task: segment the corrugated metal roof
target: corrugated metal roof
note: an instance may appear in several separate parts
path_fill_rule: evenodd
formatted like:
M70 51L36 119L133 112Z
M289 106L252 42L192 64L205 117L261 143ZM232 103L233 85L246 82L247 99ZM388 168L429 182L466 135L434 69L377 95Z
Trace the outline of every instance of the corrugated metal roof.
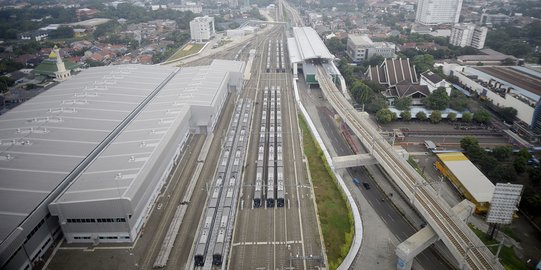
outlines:
M293 34L296 42L300 57L304 61L311 59L315 59L319 58L324 59L334 59L334 57L329 51L317 33L313 28L309 27L293 27Z
M228 72L242 72L243 62L222 60L214 60L210 66L202 66L182 68L160 91L111 143L56 201L60 203L109 199L127 197L132 197L146 179L147 173L155 166L156 158L160 156L171 140L170 134L183 127L190 119L192 106L214 107L221 85L228 82Z
M491 202L495 186L465 155L460 152L455 152L453 153L442 153L437 155L440 159L468 191L474 198L478 202Z
M230 71L242 74L243 62L220 60L214 60L210 66L184 68L168 81L177 68L159 66L125 65L91 68L52 88L0 116L0 237L0 243L40 204L51 201L55 198L46 198L67 176L94 149L156 89L163 87L142 110L79 176L63 194L61 201L95 200L121 197L137 187L136 183L145 179L136 179L139 171L154 164L147 160L159 151L159 145L164 143L167 132L177 126L176 121L190 116L190 106L213 106L217 88L223 84ZM143 142L145 147L140 147Z
M302 57L301 59L300 53L298 49L298 46L294 37L290 38L287 38L287 42L288 50L290 61L292 63L297 63L302 62Z
M46 198L85 157L138 105L170 75L176 68L137 65L100 67L85 70L75 77L52 88L0 116L0 221L0 240L2 241L37 207L44 202Z

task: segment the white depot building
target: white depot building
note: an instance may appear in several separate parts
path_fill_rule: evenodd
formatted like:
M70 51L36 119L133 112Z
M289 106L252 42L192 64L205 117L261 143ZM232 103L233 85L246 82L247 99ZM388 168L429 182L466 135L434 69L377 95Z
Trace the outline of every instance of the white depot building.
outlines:
M190 29L191 39L197 42L205 42L209 40L215 36L215 32L214 17L205 16L203 17L197 17L190 21Z
M455 24L452 29L450 39L450 44L457 46L464 47L469 46L473 47L477 49L482 49L484 46L488 30L488 28L483 26L477 26L474 24Z
M422 24L427 25L450 24L458 23L461 11L462 5L463 0L418 0L417 8L416 13L416 22Z
M241 90L244 62L221 60L214 60L210 66L190 67L182 69L158 66L124 65L92 68L84 71L72 79L54 87L0 116L0 176L0 269L24 269L41 258L62 231L67 242L97 243L102 242L133 242L142 228L158 194L177 157L181 154L190 133L212 133L229 91Z
M351 59L356 62L360 62L369 59L373 56L377 55L381 56L385 58L393 58L397 55L395 55L396 48L395 44L387 42L374 42L366 35L348 35L347 46L346 52Z

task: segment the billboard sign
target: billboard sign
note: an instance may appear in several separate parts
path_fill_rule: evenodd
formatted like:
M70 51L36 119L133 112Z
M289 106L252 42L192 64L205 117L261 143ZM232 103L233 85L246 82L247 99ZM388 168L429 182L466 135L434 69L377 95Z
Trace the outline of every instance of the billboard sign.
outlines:
M514 184L506 183L497 183L494 192L489 211L487 217L487 222L497 224L510 224L512 220L512 217L520 201L521 196L523 188L523 185Z

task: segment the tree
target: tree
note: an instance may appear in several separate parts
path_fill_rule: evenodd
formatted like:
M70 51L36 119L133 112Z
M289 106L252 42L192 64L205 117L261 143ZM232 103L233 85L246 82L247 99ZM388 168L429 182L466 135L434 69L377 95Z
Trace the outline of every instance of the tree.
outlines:
M466 153L471 151L475 148L480 148L478 140L474 137L471 136L467 136L460 140L460 145L461 147Z
M374 95L370 102L370 103L365 106L365 110L373 113L378 111L383 108L387 108L387 104L388 105L386 100L381 94L378 94Z
M448 96L445 88L444 87L440 87L435 90L427 97L423 99L423 101L424 105L433 110L443 110L447 108L448 108L449 104L450 97Z
M361 81L356 79L355 78L353 84L350 88L350 91L352 95L353 98L357 103L362 104L370 103L374 94L374 93L370 87L369 87Z
M416 67L416 72L421 73L432 68L434 64L434 58L432 55L428 54L423 54L425 55L418 55L413 58L413 63Z
M100 37L104 36L108 33L116 32L115 31L115 29L118 29L119 25L119 23L115 20L102 24L97 26L93 33L94 38L98 39ZM120 3L119 6L121 5Z
M518 156L513 162L513 166L515 170L518 174L521 174L525 172L526 171L528 159L522 156Z
M468 98L461 92L457 90L453 89L452 88L451 95L449 102L449 107L454 110L459 111L461 112L466 110L468 106Z
M420 110L417 114L416 112L416 118L419 120L423 121L427 119L427 116L425 112L421 111Z
M343 54L346 49L346 44L339 39L335 37L334 37L325 41L325 43L330 52L336 55L339 54Z
M53 39L67 38L71 38L74 36L74 32L72 28L70 28L72 27L62 26L57 29L52 31L49 33L49 37Z
M448 120L453 122L456 121L457 117L457 114L454 112L450 112L449 114L448 112L447 118Z
M462 120L465 122L471 122L473 118L473 117L472 113L468 112L464 112L462 116Z
M12 78L4 76L1 76L0 79L0 93L4 93L7 92L8 88L14 85L15 81Z
M412 98L410 97L403 97L395 100L394 103L395 108L399 110L408 110L410 107L412 102Z
M386 59L383 56L379 55L373 55L373 56L369 58L367 62L369 66L375 66L380 64Z
M400 114L401 118L405 121L407 121L411 120L412 116L410 111L408 110L404 111L403 110Z
M504 161L508 159L512 154L512 150L511 147L505 146L495 146L492 151L492 155L499 161Z
M529 152L527 148L521 148L517 154L518 157L521 157L527 160L529 160L532 156Z
M541 196L538 192L531 188L527 187L524 192L524 194L523 198L520 203L520 207L521 209L525 209L528 213L534 216L538 216L541 215Z
M530 168L528 169L528 173L529 179L532 185L536 186L540 184L541 182L541 168L537 167L538 168Z
M508 164L499 164L494 167L494 163L489 166L493 168L489 174L489 176L492 182L496 183L507 182L514 182L517 176L517 175L514 169Z
M377 121L381 123L388 123L392 121L393 119L393 114L395 114L388 109L384 108L377 111L376 116Z
M488 123L490 119L490 114L485 110L481 110L476 112L475 112L473 116L473 120L479 123Z
M378 93L382 92L386 90L386 87L374 81L364 81L364 83L368 86L376 93Z
M267 19L262 15L261 15L258 8L254 7L250 10L250 12L249 13L251 17L261 20L265 21Z
M24 67L23 64L16 62L11 59L4 59L0 60L0 74L10 73L11 72L21 69Z
M433 123L439 123L442 119L442 115L441 111L437 110L436 110L432 111L432 112L430 116L430 121Z
M512 107L504 107L499 110L499 114L501 115L505 122L509 123L507 124L513 124L515 117L516 119L517 111L515 108Z

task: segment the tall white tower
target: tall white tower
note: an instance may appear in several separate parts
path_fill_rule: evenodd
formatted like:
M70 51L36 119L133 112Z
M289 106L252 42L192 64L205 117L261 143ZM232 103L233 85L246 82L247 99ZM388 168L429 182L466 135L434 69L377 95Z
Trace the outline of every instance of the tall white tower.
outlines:
M57 71L55 72L56 80L59 81L63 81L68 79L72 76L70 70L66 70L65 65L61 57L60 53L60 49L55 45L53 49L54 54L56 54L56 63Z
M463 0L418 0L418 3L416 13L416 22L421 24L428 25L447 24L451 24L458 23L462 6Z

